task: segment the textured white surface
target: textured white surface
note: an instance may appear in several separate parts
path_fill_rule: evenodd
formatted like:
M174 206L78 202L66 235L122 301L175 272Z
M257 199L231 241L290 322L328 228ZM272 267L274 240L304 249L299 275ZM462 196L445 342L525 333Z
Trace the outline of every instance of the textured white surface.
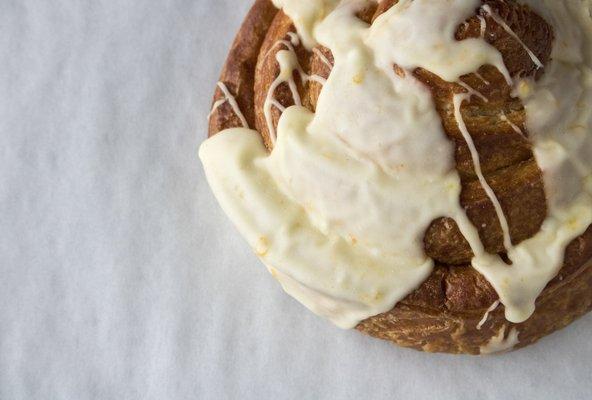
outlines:
M592 356L592 316L588 316L536 345L512 354L487 359L423 354L393 347L350 331L341 331L313 315L283 293L253 255L220 210L207 187L197 157L197 147L206 134L205 118L218 72L250 1L163 0L155 1L98 0L84 3L72 0L7 0L0 2L0 258L0 399L327 399L381 398L484 399L583 399L590 395L589 361Z

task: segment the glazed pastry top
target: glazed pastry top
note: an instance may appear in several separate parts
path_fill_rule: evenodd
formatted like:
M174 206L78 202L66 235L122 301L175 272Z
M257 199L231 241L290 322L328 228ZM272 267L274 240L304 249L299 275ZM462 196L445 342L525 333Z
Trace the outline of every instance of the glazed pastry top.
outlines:
M263 112L273 151L269 154L259 133L244 126L219 133L201 145L200 154L210 185L223 208L284 289L316 313L325 316L341 327L349 328L374 315L385 312L418 287L430 275L435 261L426 253L424 238L431 223L443 217L452 218L470 247L472 265L493 285L510 321L523 322L534 312L535 300L561 268L566 246L592 224L592 21L590 0L526 0L518 2L529 6L554 29L551 57L529 47L488 2L476 0L401 0L369 24L358 17L371 0L273 0L293 21L298 31L281 40L282 49L274 54L280 72L265 95ZM481 91L467 83L464 77L485 68L489 74L481 77L484 86L507 87L508 96L524 105L525 121L517 124L503 112L497 118L530 145L543 176L547 201L547 216L537 233L517 244L503 207L484 174L479 153L472 136L471 104L486 110L495 101L493 89ZM502 234L503 258L486 250L479 231L461 204L461 177L455 166L455 146L446 136L453 130L466 147L472 173L493 207ZM516 71L500 51L481 36L458 39L459 28L476 14L482 23L481 34L487 30L487 21L494 21L528 58L531 72ZM332 70L327 77L305 72L294 48L301 42ZM304 106L297 86L307 81L322 85L314 113ZM295 106L286 108L273 96L280 84L289 88ZM433 90L433 82L456 86L447 102L440 102ZM221 88L245 126L247 122L223 83ZM272 113L282 112L276 128ZM331 58L319 49L329 49Z

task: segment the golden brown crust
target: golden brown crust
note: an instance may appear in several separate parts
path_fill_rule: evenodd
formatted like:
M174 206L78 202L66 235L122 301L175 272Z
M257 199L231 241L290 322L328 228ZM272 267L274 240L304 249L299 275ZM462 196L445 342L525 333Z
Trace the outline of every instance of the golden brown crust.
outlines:
M536 313L527 321L521 324L510 324L505 319L502 305L493 311L481 329L477 328L489 304L477 310L458 311L427 308L401 303L390 312L373 317L361 323L356 329L372 336L387 340L402 346L430 352L480 354L481 346L485 345L505 327L506 335L514 327L518 333L519 343L515 348L522 348L557 330L566 326L592 309L592 263L589 263L556 285L546 290L538 300ZM479 284L472 286L471 290L479 290Z
M515 326L504 321L502 305L494 312L480 331L476 327L487 309L498 297L491 285L475 270L468 265L472 256L471 249L452 219L442 218L433 222L426 232L424 241L427 254L438 261L434 273L424 284L389 312L368 319L357 326L360 331L405 346L427 351L478 354L480 346L484 344L504 326ZM547 214L546 200L541 172L534 159L529 141L500 117L502 113L527 135L524 108L520 101L510 95L511 89L499 71L491 66L484 66L478 71L481 77L471 74L461 78L465 83L482 93L490 100L486 103L474 96L462 105L461 112L480 155L484 175L499 199L509 222L512 240L516 244L531 237L538 232ZM289 18L274 8L270 0L257 0L245 21L233 45L220 79L234 95L250 126L260 132L268 148L273 148L263 111L268 89L280 71L274 56L285 47L277 41L288 38L287 33L295 30ZM566 249L565 264L559 275L550 283L538 300L536 313L525 323L517 325L521 348L568 324L592 308L592 226ZM417 69L413 74L431 90L446 133L456 146L457 167L463 186L460 200L471 220L478 229L486 249L493 254L504 251L501 228L492 205L476 178L469 152L455 121L452 106L452 95L465 92L461 85L445 82L428 71ZM543 19L528 8L510 0L481 0L497 12L545 65L549 61L554 31ZM486 13L480 10L487 23L485 39L500 51L512 76L531 76L538 78L543 73L519 44ZM241 126L240 120L226 102L214 111L210 120L210 135L231 127ZM303 46L294 46L299 60L305 72L328 78L330 69L317 54L306 51ZM295 75L303 105L314 111L322 86L315 82L304 83ZM476 14L459 27L456 36L458 40L480 36L482 27ZM397 0L388 0L362 11L358 16L369 23L394 4ZM287 85L280 85L274 93L274 98L285 107L295 104ZM319 52L332 62L330 50L320 47ZM273 108L273 122L276 127L281 113ZM224 98L218 89L214 101Z

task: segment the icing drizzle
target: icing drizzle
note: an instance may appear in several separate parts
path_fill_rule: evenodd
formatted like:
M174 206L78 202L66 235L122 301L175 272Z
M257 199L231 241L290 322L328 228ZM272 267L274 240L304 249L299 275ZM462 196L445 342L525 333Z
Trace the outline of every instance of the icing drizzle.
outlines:
M539 82L511 79L500 53L481 37L456 42L453 32L480 7L480 0L402 0L368 26L354 16L368 2L363 0L274 0L296 23L299 36L292 33L276 44L286 47L275 55L281 70L268 92L263 110L275 149L268 155L257 132L237 128L220 133L204 143L199 151L210 185L226 212L283 288L309 308L347 329L365 318L390 310L398 301L417 288L431 272L434 262L423 253L424 228L441 215L454 218L475 254L472 264L496 289L508 320L517 323L526 320L534 311L536 298L561 267L566 246L592 223L592 141L589 134L592 121L592 20L589 0L524 0L554 25L557 37L551 62ZM462 103L474 95L487 102L487 98L460 80L460 76L477 71L483 65L494 65L523 100L527 113L527 127L539 166L543 169L550 213L537 236L513 246L503 208L481 171L479 155L461 114ZM477 232L459 203L460 181L454 167L453 149L445 136L429 91L408 72L421 66L447 81L461 85L467 92L453 96L456 122L469 148L478 179L493 204L504 235L504 245L512 265L507 265L499 256L486 253ZM293 48L301 42L310 51L319 44L331 49L335 60L329 80L305 74ZM324 84L314 115L303 107L293 75L298 74L304 83L312 80ZM509 348L517 344L518 332L513 328L504 340L506 326L482 352L495 348ZM539 59L489 6L481 8L521 44L538 68L543 68ZM289 85L295 105L286 109L272 96L281 83ZM271 114L272 106L283 112L276 133ZM503 114L499 116L517 132L524 133ZM392 66L396 64L403 73L394 73ZM483 18L480 31L488 29Z
M544 68L543 64L530 48L525 44L507 24L498 14L493 11L489 5L483 5L482 8L485 12L513 38L521 45L530 57L533 62L534 62L538 69Z
M511 329L506 338L505 334L507 327L506 325L503 325L498 334L492 337L489 342L485 345L481 346L480 351L481 355L497 354L504 353L512 350L519 342L519 333L514 327Z
M238 117L241 123L243 128L249 128L248 122L241 111L239 106L234 96L230 92L226 85L222 82L218 82L217 85L223 93L224 98L216 101L213 106L211 111L208 116L208 121L216 110L221 106L227 102L231 107L236 116Z
M269 87L264 105L264 114L272 143L275 144L277 136L272 113L272 107L277 107L281 112L285 112L285 107L274 98L274 93L281 84L287 83L290 89L295 106L302 106L301 100L294 77L294 70L298 73L303 83L313 81L323 85L327 82L325 79L317 75L310 75L306 73L300 64L294 46L298 46L300 42L299 36L294 32L288 32L289 41L285 40L280 40L273 45L266 56L277 46L282 44L287 49L279 51L275 56L280 68L280 72L276 78Z
M525 136L524 132L506 116L506 115L502 110L502 113L500 115L500 119L505 122L509 124L512 129L517 133L523 136Z
M497 300L488 308L482 318L476 326L477 330L480 330L487 321L491 312L492 312L499 307L501 301Z
M331 70L333 67L333 65L329 60L319 49L315 47L315 48L312 49L313 53L317 55L322 62Z
M463 119L461 112L462 101L468 100L468 96L463 94L458 94L453 97L454 110L455 116L458 126L469 149L473 162L474 169L480 183L493 205L503 233L504 245L505 249L508 250L512 248L512 243L510 233L509 226L500 202L495 193L487 181L482 172L479 154Z

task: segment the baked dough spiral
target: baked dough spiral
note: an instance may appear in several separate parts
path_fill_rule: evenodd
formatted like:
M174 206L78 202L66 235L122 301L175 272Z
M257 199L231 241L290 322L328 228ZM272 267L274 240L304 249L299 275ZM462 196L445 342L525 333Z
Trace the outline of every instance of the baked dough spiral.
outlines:
M423 240L425 253L435 261L435 269L426 281L389 311L364 320L356 327L360 331L407 347L433 352L481 354L500 349L523 347L568 324L592 309L592 226L567 246L562 269L538 298L534 314L526 321L516 324L507 321L496 291L485 277L469 265L474 254L454 219L443 217L435 220L427 227ZM453 145L456 167L462 186L459 201L478 233L486 252L504 257L508 244L517 245L537 234L549 214L543 174L533 151L524 103L514 92L522 88L510 85L504 74L492 65L486 65L454 82L445 81L436 74L421 67L408 71L393 64L394 73L401 75L411 74L429 90L447 137ZM252 128L260 133L269 152L274 148L280 116L291 106L302 105L314 113L324 83L330 76L334 62L332 51L319 45L311 49L306 47L291 19L268 0L257 0L244 22L234 42L218 84L209 121L210 136L233 127ZM483 0L474 15L456 27L455 38L459 41L479 37L498 50L511 77L536 81L542 78L551 59L555 34L553 25L528 6L513 0ZM386 0L378 3L372 3L357 13L359 19L370 24L396 4L395 0ZM282 72L277 56L280 51L287 51L295 57L297 66L291 76L280 78ZM459 106L455 101L460 94L465 96ZM463 118L465 133L459 122L459 112ZM475 164L475 151L480 165Z

